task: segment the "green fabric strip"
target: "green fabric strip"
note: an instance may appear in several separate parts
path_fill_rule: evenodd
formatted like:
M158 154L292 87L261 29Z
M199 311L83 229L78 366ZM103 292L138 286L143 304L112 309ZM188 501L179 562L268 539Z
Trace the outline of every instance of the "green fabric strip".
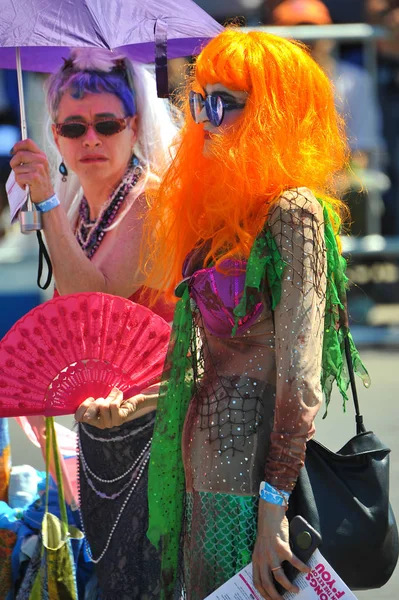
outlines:
M162 590L161 599L172 598L177 570L180 538L183 515L183 497L185 489L185 479L181 448L182 432L189 401L192 395L193 379L189 355L192 327L189 290L187 284L182 297L176 306L170 347L166 361L165 379L161 387L151 451L148 486L149 492L149 515L150 523L147 536L157 548L162 547Z
M346 275L346 261L339 251L336 239L327 209L324 206L323 210L326 248L327 252L327 275L326 308L324 328L321 383L325 398L326 406L324 418L327 414L328 406L330 401L332 388L335 381L343 399L343 407L346 411L347 392L350 382L346 364L344 344L345 338L349 338L352 359L355 372L360 376L366 388L370 386L370 378L361 360L349 330L346 326L340 324L340 311L346 311L346 292L348 285L348 279Z
M240 302L234 310L235 320L235 325L232 331L232 337L235 335L239 324L239 319L243 318L250 312L251 308L255 303L255 293L261 291L266 277L269 287L272 300L272 310L274 310L279 303L281 298L281 280L284 272L285 264L281 257L275 241L268 229L266 229L261 236L256 239L250 254L247 264L245 285L243 294Z
M66 538L68 531L68 523L64 491L62 474L59 455L59 451L56 436L54 417L47 417L46 420L46 494L45 505L46 513L48 513L49 487L50 452L50 444L52 448L57 484L57 489L60 509L60 513L63 532L63 537Z

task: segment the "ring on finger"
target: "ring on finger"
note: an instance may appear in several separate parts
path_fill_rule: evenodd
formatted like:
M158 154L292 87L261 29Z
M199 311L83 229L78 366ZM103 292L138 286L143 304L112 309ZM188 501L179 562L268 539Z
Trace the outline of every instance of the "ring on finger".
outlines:
M270 569L272 573L273 572L274 572L283 568L282 565L280 565L276 567Z

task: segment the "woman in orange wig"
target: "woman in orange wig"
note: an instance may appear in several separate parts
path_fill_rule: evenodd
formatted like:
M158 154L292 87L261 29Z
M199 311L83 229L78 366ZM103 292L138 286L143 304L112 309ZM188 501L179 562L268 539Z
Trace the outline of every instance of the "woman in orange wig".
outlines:
M328 79L301 44L263 33L226 30L209 43L198 57L185 109L187 120L177 154L150 209L149 230L154 237L151 276L178 297L165 387L159 398L156 427L152 447L149 489L150 517L149 538L163 549L163 598L203 599L253 559L255 586L264 597L273 600L281 599L273 580L295 592L281 565L285 560L303 572L308 568L290 551L286 507L304 460L307 440L314 434L314 420L325 392L327 403L334 379L345 397L348 383L342 370L342 347L347 328L337 326L346 279L337 236L346 208L333 192L333 176L345 166L347 150L342 124L335 110L333 94ZM351 339L355 364L362 367Z

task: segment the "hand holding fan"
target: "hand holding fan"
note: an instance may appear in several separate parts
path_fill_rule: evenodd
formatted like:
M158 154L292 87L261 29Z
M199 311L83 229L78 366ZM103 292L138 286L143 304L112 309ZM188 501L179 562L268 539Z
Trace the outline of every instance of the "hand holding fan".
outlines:
M88 397L106 397L113 387L118 387L128 397L135 395L160 379L169 340L170 326L160 317L147 308L123 298L101 293L81 293L55 298L33 309L17 322L0 342L0 417L30 415L56 416L74 413L79 405Z

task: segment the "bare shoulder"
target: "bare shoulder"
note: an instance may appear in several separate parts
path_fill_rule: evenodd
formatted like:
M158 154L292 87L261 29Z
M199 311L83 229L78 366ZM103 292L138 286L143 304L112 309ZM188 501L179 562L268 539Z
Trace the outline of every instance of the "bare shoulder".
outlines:
M277 220L281 219L285 220L290 217L311 217L315 219L320 223L323 221L323 208L321 204L317 199L311 190L305 187L286 190L272 207L269 214L269 220L272 225Z
M130 223L144 219L147 212L148 208L145 195L145 192L142 187L140 190L135 190L134 187L126 197L124 201L124 205L121 213L121 217L123 214L123 220Z

